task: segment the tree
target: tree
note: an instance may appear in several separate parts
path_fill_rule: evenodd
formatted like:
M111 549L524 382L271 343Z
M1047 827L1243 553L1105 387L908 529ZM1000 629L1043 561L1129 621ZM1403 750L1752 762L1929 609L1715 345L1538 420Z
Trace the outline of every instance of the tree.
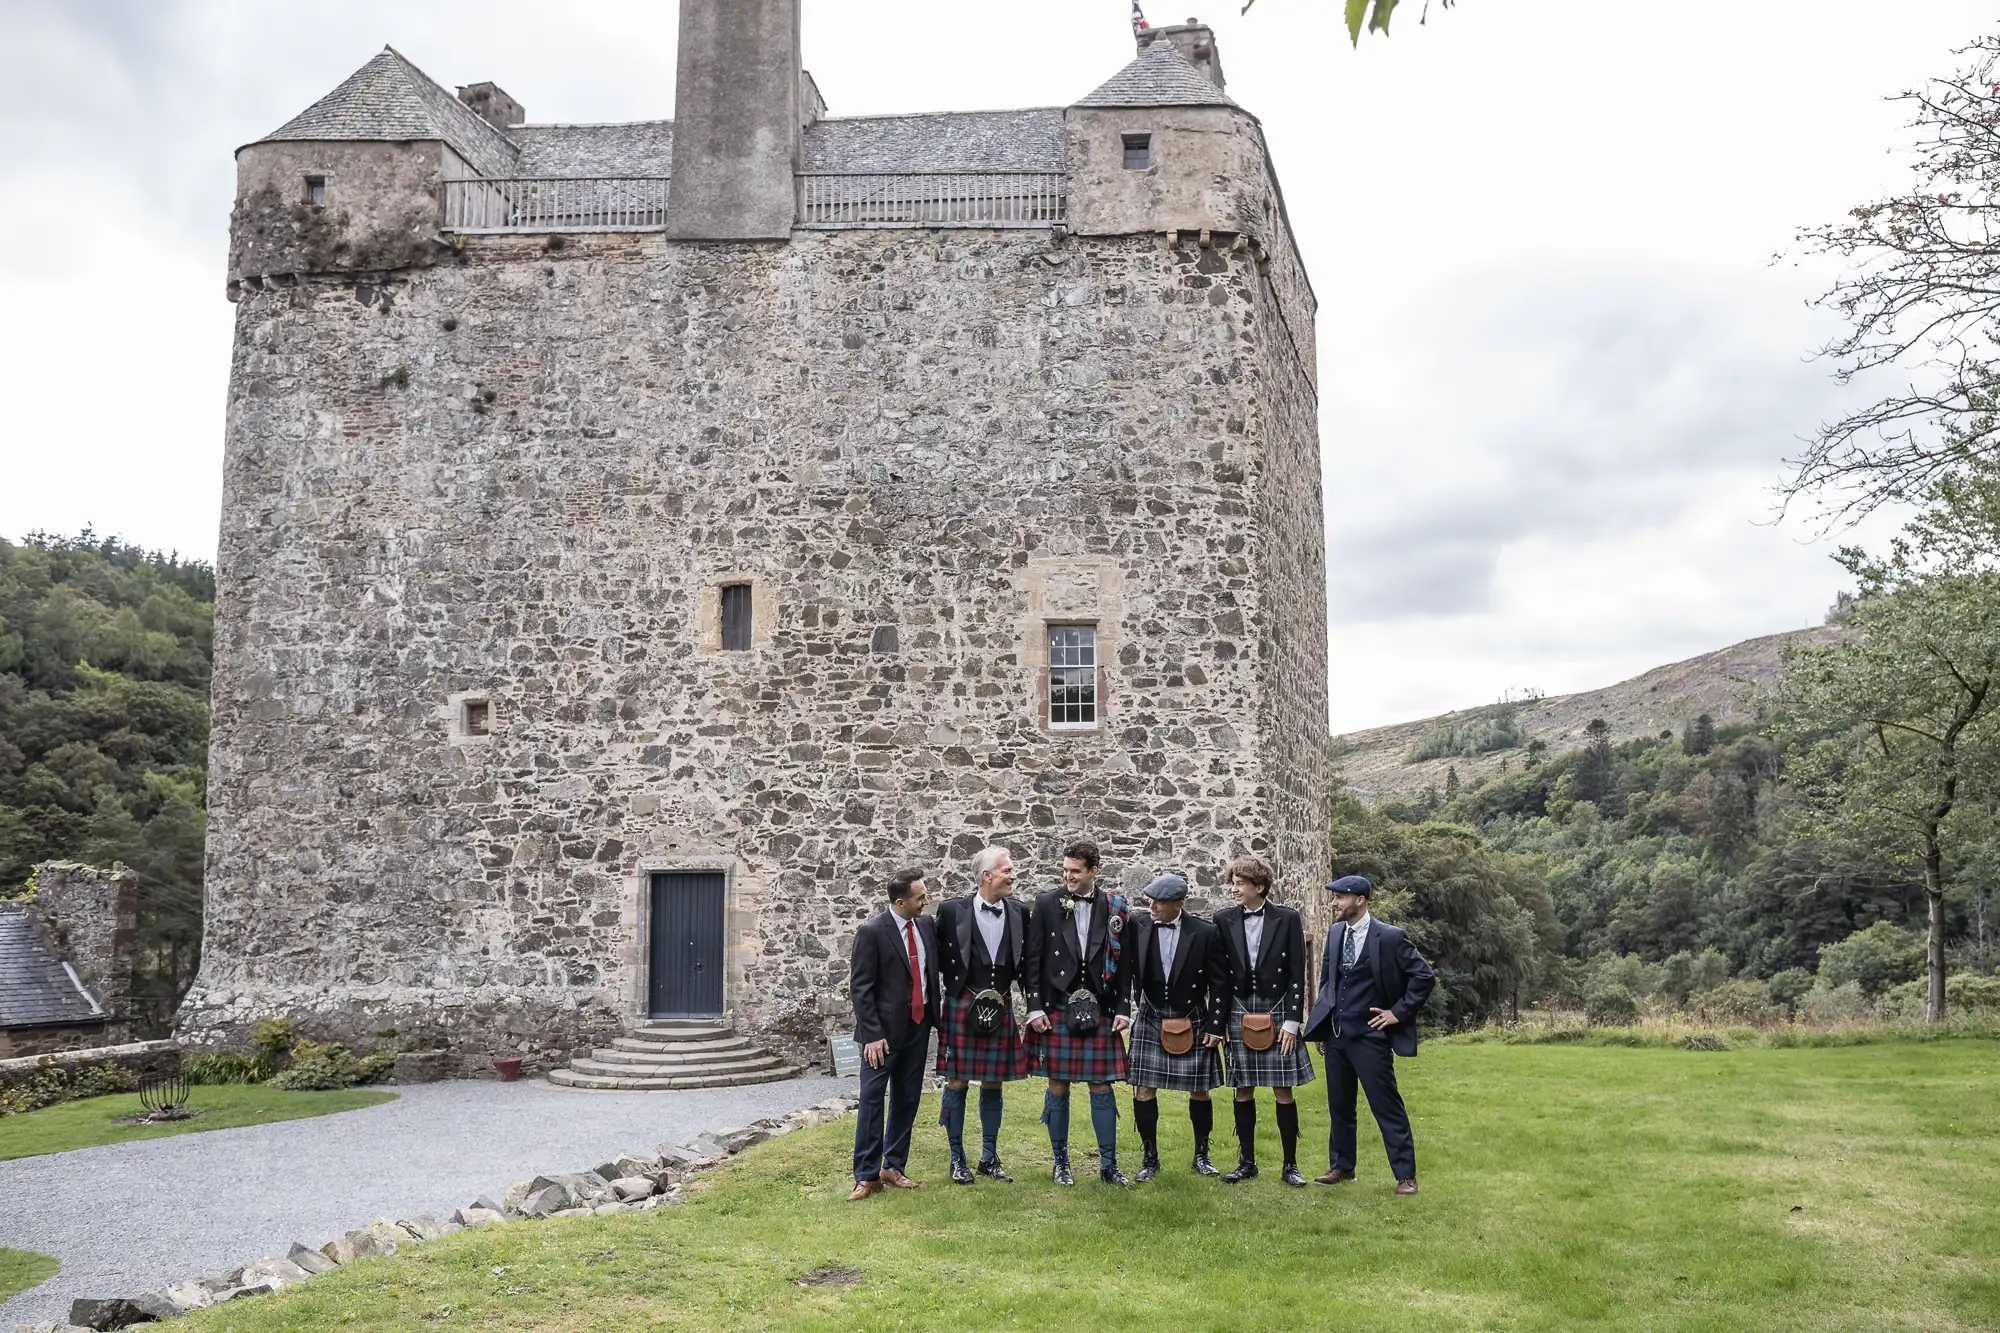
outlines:
M1444 798L1447 802L1453 799L1458 795L1461 788L1461 783L1455 766L1449 766L1444 787Z
M1356 46L1363 30L1382 33L1386 37L1389 31L1390 19L1401 0L1344 0L1344 19L1352 41ZM1427 22L1429 0L1425 0L1422 13L1419 18L1420 25ZM1246 0L1240 12L1246 16L1257 0ZM1440 0L1441 8L1450 9L1457 0Z
M1882 837L1898 844L1920 865L1927 907L1927 1020L1936 1023L1944 1016L1949 853L2000 791L2000 473L1983 466L1967 476L1941 478L1933 487L1931 503L1880 560L1852 547L1838 557L1860 583L1849 637L1821 648L1788 647L1782 680L1781 734L1794 752L1793 780L1822 819L1852 838Z
M2000 242L2000 35L1988 35L1955 53L1968 60L1963 70L1893 98L1912 107L1915 159L1911 187L1901 194L1855 207L1846 221L1803 229L1798 236L1805 253L1844 259L1850 268L1816 303L1843 316L1848 330L1818 350L1836 363L1835 379L1844 384L1877 371L1896 373L1903 386L1816 430L1779 492L1786 503L1813 494L1834 519L1859 517L1892 500L1921 500L1932 483L2000 454L2000 379L1995 316L2000 313L2000 268L1993 259Z
M1603 805L1612 793L1614 768L1609 725L1603 718L1595 718L1585 727L1586 745L1582 764L1577 769L1579 798Z
M1715 729L1712 716L1705 711L1687 725L1682 734L1681 745L1683 754L1696 757L1708 754L1715 744Z

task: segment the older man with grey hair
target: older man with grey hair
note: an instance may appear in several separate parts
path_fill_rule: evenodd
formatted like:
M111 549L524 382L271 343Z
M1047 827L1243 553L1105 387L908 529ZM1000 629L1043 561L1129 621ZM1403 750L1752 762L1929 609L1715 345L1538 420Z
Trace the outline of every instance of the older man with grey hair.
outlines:
M946 1128L951 1150L951 1180L958 1185L973 1185L977 1177L967 1163L963 1139L968 1084L979 1081L982 1152L976 1171L1002 1183L1011 1180L997 1152L1005 1082L1028 1076L1033 1060L1015 1022L1011 991L1025 987L1037 960L1038 942L1029 929L1026 910L1012 896L1016 872L1008 849L989 845L975 856L972 867L976 892L941 904L937 913L943 1008L936 1070L948 1081L941 1100L941 1124Z

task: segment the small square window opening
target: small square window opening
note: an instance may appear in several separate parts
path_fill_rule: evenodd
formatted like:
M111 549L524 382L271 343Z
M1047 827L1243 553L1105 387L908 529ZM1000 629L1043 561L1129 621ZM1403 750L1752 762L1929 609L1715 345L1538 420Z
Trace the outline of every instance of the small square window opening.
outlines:
M1098 724L1097 672L1095 626L1062 625L1049 627L1048 721L1051 729L1094 729Z
M724 651L747 651L751 648L752 628L752 584L732 584L721 587L720 593L721 646Z
M1123 148L1123 168L1129 170L1144 170L1150 168L1150 134L1126 134L1122 136Z
M469 736L486 736L491 734L491 711L489 702L482 700L469 700L464 705L464 733Z
M310 175L305 177L305 202L314 206L324 206L327 201L327 182L324 176Z

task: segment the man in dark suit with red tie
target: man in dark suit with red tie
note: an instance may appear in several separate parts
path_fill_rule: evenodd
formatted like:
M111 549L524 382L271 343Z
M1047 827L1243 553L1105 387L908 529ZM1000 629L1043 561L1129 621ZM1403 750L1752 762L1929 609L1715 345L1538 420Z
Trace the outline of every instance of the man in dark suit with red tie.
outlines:
M889 907L863 925L856 934L851 957L850 990L855 1019L855 1041L862 1046L863 1063L853 1165L856 1184L849 1200L860 1201L888 1187L912 1189L918 1185L904 1174L919 1102L930 1035L939 1013L938 945L933 922L921 915L928 896L922 870L906 869L893 876L888 884Z

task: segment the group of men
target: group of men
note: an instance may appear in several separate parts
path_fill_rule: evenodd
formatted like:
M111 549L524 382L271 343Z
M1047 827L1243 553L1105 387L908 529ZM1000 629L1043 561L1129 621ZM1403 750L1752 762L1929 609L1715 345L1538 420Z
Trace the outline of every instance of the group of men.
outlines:
M925 913L929 892L922 870L902 870L888 881L888 906L858 930L851 954L851 998L863 1062L851 1200L861 1201L886 1188L918 1188L905 1172L932 1032L938 1036L937 1072L945 1079L940 1119L949 1140L953 1184L1011 1180L997 1150L1006 1083L1040 1073L1048 1081L1043 1110L1057 1184L1074 1185L1070 1156L1071 1083L1086 1085L1101 1181L1125 1187L1159 1175L1159 1092L1187 1093L1196 1173L1234 1184L1257 1177L1257 1088L1273 1088L1285 1185L1307 1185L1297 1166L1298 1112L1293 1091L1316 1078L1308 1044L1318 1043L1327 1065L1331 1125L1326 1186L1355 1178L1357 1086L1377 1119L1400 1195L1417 1192L1413 1136L1394 1074L1394 1056L1416 1054L1416 1014L1431 992L1434 973L1402 930L1369 917L1370 880L1348 875L1327 885L1333 909L1313 1003L1306 1004L1306 941L1299 912L1269 900L1274 873L1255 856L1230 861L1224 876L1237 903L1207 919L1185 910L1186 878L1165 873L1146 886L1143 911L1098 887L1099 849L1081 840L1064 850L1062 889L1039 892L1030 907L1014 898L1016 869L1006 848L986 847L972 862L976 890ZM1210 1161L1214 1088L1232 1087L1238 1163L1225 1174ZM1118 1164L1115 1082L1129 1082L1144 1157L1133 1179ZM964 1146L968 1095L978 1085L980 1154L973 1165ZM1027 1015L1024 1032L1012 998L1017 990Z

